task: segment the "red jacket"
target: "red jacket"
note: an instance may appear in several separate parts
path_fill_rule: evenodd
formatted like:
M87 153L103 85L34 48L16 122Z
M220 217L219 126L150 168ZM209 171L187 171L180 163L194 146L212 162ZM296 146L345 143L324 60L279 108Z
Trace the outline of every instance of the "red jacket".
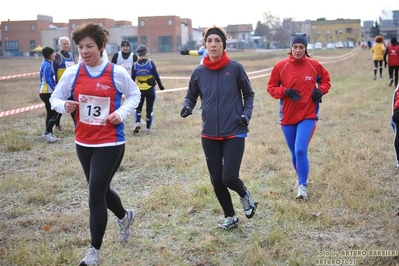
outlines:
M304 56L300 59L295 59L291 54L288 58L277 63L273 69L267 87L267 91L274 99L280 99L280 124L285 125L296 124L305 119L318 119L319 104L314 102L312 99L312 94L315 89L321 90L323 94L327 94L331 86L330 76L327 70L317 61ZM289 98L284 93L287 88L298 90L301 95L301 99L295 102L294 102Z
M399 109L399 103L398 90L399 86L398 85L393 94L392 106L393 106L392 110L393 112L391 113L395 113L395 111Z
M387 49L384 56L384 60L388 65L389 66L399 66L399 44L395 44L394 46L391 44L390 44ZM385 59L387 58L388 60Z

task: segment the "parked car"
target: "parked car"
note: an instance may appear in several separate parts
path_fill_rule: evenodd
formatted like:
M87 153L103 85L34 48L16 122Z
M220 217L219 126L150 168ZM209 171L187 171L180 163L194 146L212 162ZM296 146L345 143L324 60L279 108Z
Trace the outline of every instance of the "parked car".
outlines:
M322 49L323 47L321 42L316 42L314 46L314 49Z
M326 47L328 49L335 49L336 47L335 48L335 43L328 43Z
M336 43L336 48L344 48L343 42L340 41Z
M314 49L314 44L310 43L308 43L307 47L307 51L308 50Z
M347 48L354 48L354 43L350 41L351 42L347 42Z

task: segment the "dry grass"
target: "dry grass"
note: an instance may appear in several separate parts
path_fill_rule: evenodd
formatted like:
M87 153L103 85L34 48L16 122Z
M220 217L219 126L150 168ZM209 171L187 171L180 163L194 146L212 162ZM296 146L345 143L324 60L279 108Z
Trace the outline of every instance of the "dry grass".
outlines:
M125 246L118 243L116 224L111 214L102 249L102 265L315 265L318 259L353 259L359 265L399 265L398 256L345 256L340 252L354 250L399 250L398 203L398 176L393 145L393 132L390 126L392 88L388 87L387 70L384 70L384 79L373 81L372 56L369 51L360 51L353 57L345 56L346 60L330 63L348 50L318 50L313 57L324 62L332 77L332 90L323 99L318 127L309 148L311 166L308 204L300 204L294 201L295 174L291 166L289 152L278 124L278 101L271 99L266 92L267 76L251 79L256 94L254 111L242 167L241 175L259 206L256 216L250 220L245 219L237 194L232 194L241 225L233 232L216 230L216 224L222 217L222 212L211 187L199 139L200 121L200 110L196 109L193 116L183 120L179 114L185 94L185 90L170 92L166 90L187 86L187 79L164 79L165 91L158 94L154 114L153 135L131 135L134 123L132 117L126 122L127 148L124 160L113 181L113 186L120 194L127 208L133 208L137 215L131 238ZM81 168L75 154L71 118L65 115L62 120L65 132L60 143L48 144L41 141L40 136L44 128L44 109L40 109L0 118L0 249L0 265L75 265L81 259L89 244L87 189ZM39 83L37 76L0 81L0 112L39 103L37 92ZM188 77L200 58L172 54L151 54L162 77ZM269 68L286 56L285 52L248 53L230 53L231 57L240 61L248 72ZM40 59L1 59L0 76L39 71Z

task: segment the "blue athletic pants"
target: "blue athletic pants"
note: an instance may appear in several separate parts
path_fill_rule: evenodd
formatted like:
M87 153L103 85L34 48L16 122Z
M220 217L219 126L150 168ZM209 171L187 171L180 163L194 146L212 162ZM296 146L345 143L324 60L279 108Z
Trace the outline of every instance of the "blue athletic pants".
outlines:
M292 163L297 173L298 177L298 185L303 185L307 186L309 171L308 146L316 128L316 119L306 119L294 125L282 125L282 130L284 135L292 157Z

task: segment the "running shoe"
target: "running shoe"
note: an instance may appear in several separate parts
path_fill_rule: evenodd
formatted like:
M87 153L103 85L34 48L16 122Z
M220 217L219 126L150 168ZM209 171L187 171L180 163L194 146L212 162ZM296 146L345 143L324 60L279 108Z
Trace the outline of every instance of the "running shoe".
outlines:
M122 221L118 219L119 237L119 241L122 242L126 242L130 235L131 231L130 226L133 224L135 216L133 211L131 210L126 210L127 214L127 217Z
M45 134L47 133L43 133L41 136L41 138L47 141L47 142L51 142L52 143L57 141L56 137L55 139L53 135L54 134L49 133Z
M219 224L218 227L227 230L231 230L238 227L238 222L239 222L238 218L234 217L226 217L223 223Z
M307 196L307 187L303 185L299 185L298 188L298 193L296 197L296 200L302 200L307 201L308 197Z
M247 218L249 219L253 217L255 213L256 209L256 205L252 198L252 197L249 191L245 187L246 195L240 199L244 209L244 212Z
M140 122L137 122L133 131L133 133L137 133L135 134L139 133L139 131L141 127L140 126Z
M86 254L86 256L80 261L79 266L98 266L100 263L100 255L99 250L98 250L93 247L91 247Z
M53 138L57 141L62 140L61 138L56 137L53 133L49 133L50 136L51 134L52 138Z

